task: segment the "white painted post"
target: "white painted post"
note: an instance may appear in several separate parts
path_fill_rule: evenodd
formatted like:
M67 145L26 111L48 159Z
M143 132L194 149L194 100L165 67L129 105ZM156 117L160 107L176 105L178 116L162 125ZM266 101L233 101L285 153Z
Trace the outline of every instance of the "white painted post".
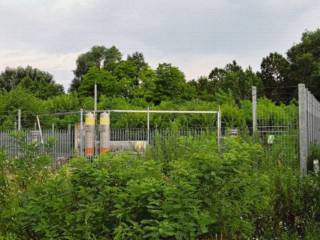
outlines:
M302 176L306 175L307 173L307 168L308 148L308 144L307 123L307 91L304 84L299 84L298 86L299 100L299 141L300 161L300 171Z

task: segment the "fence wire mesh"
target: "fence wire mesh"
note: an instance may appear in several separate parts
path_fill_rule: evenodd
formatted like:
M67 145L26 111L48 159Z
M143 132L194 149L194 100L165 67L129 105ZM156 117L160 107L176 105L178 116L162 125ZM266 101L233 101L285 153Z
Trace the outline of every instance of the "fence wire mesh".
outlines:
M297 168L299 165L299 156L298 114L298 107L294 105L290 105L268 106L268 101L262 99L258 101L257 108L257 121L256 138L263 147L265 155L270 163L289 167Z
M35 146L34 150L38 151L34 154L47 154L51 156L55 159L64 158L70 158L73 154L75 150L74 147L74 130L71 128L67 129L45 130L42 131L42 140L39 131L31 130L24 130L18 131L12 130L0 131L0 149L4 151L8 159L11 159L19 157L23 157L27 150L27 145L34 144ZM40 142L43 141L43 144Z
M26 149L23 147L27 144L35 144L39 146L38 151L34 154L46 154L51 156L56 160L63 158L67 159L79 154L80 154L80 146L77 131L73 126L67 129L48 129L42 130L42 140L39 131L33 130L26 130L18 131L12 130L0 131L0 149L3 150L7 157L10 159L21 157L26 153ZM110 134L110 138L111 142L143 141L152 144L154 144L156 140L161 141L165 141L170 138L189 137L195 138L206 135L212 135L213 139L216 137L216 129L212 127L199 127L195 128L186 128L172 129L168 128L164 129L150 129L150 130L142 128L119 128L111 129ZM98 130L96 134L99 134Z
M156 128L150 129L148 134L148 129L144 128L127 128L111 129L110 135L111 141L149 141L150 143L154 142L156 135L165 140L167 138L172 136L183 137L197 137L201 136L205 134L215 134L216 130L214 127L187 127L183 128L174 129L168 128L162 128L158 129ZM148 136L149 133L149 138Z
M314 166L314 161L319 161L318 157L315 153L319 147L320 141L320 103L305 86L304 84L299 84L299 119L300 151L300 166L302 174L306 174L308 170L312 170Z

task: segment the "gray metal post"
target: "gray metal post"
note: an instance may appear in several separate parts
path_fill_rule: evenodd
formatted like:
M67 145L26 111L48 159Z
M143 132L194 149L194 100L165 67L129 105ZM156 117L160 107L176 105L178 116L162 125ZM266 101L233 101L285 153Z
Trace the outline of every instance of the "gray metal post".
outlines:
M21 129L21 109L18 109L18 131L22 130Z
M299 141L300 161L300 169L301 175L306 175L307 171L307 166L308 148L308 144L307 123L307 91L304 84L299 84L298 86L299 100Z
M83 109L80 109L80 140L79 138L80 144L80 155L83 156Z
M94 89L94 115L96 118L97 104L97 85L95 82Z
M255 86L252 86L252 127L253 135L255 135L257 131L257 91Z
M147 143L150 144L150 111L148 110L150 110L148 106L147 113Z
M95 124L94 135L94 151L96 155L98 153L98 149L99 142L98 135L99 137L98 130L99 132L98 126L99 125ZM94 90L94 114L95 122L97 123L98 118L97 115L97 93L98 95L97 91L98 91L96 82L95 81Z
M217 140L218 150L220 153L221 147L221 116L220 105L219 107L219 111L217 113Z

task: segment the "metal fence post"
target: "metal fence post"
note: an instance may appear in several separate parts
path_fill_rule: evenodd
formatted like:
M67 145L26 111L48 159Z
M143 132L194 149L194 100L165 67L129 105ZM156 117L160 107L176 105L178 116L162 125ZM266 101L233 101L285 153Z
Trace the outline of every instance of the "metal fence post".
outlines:
M257 90L255 86L252 86L252 130L253 136L255 136L257 131Z
M220 153L221 149L221 114L220 105L219 107L219 111L217 113L217 142L218 150Z
M18 109L18 131L22 130L21 129L21 109Z
M301 175L306 175L307 171L307 167L308 147L308 143L307 122L307 110L308 102L307 104L308 99L307 95L307 91L304 84L299 84L298 86L299 100L299 142L300 162L300 169Z
M83 156L83 109L80 109L80 140L79 138L80 144L80 156Z
M147 144L150 144L150 111L148 110L150 110L148 106L147 113Z

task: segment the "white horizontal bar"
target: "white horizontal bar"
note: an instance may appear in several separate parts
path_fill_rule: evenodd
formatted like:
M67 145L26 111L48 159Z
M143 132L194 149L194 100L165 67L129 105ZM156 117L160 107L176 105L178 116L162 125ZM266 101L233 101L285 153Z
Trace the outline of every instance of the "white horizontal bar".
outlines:
M218 112L216 111L188 111L180 110L182 111L176 110L107 110L111 112L126 113L160 113L170 113L187 114L215 114Z

